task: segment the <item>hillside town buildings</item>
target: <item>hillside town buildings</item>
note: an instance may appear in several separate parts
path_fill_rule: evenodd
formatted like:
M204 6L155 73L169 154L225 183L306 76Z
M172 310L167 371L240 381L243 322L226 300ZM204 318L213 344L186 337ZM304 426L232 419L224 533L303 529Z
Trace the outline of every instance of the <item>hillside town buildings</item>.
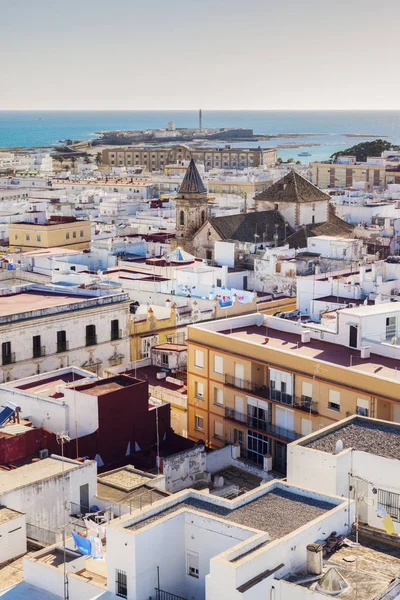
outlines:
M267 598L274 600L324 599L334 591L339 598L374 600L400 597L398 547L400 491L397 482L400 411L398 369L400 330L400 279L398 201L395 161L390 154L357 166L348 157L330 165L335 171L335 186L317 167L277 165L276 150L177 144L165 145L172 128L158 134L164 146L118 146L104 151L102 164L91 157L57 161L57 172L13 170L0 179L0 346L0 592L4 597L94 599L221 600Z

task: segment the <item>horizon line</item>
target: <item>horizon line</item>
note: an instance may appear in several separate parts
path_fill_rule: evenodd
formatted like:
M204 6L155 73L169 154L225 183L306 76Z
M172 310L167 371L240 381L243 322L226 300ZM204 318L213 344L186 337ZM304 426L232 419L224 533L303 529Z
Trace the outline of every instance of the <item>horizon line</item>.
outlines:
M186 112L199 111L200 108L195 108L104 108L96 108L96 109L82 108L0 108L0 112L91 112L174 112L172 111ZM374 112L400 112L400 108L299 108L210 108L201 109L203 111L240 112L296 112Z

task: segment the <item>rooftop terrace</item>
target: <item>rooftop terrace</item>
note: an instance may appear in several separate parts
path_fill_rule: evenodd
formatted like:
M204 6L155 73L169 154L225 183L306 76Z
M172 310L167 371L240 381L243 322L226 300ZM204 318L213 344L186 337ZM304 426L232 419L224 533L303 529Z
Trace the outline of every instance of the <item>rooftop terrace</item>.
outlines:
M329 510L333 509L334 505L327 502L314 499L276 487L266 494L236 508L230 508L195 498L190 498L160 512L153 516L129 526L129 529L136 530L156 522L165 516L170 515L182 509L195 510L212 517L217 517L232 523L268 532L272 541L273 540L286 535L320 516Z
M255 324L235 329L224 330L219 333L241 340L264 346L269 349L281 351L317 361L321 361L363 372L367 374L400 381L400 376L398 368L398 360L384 357L371 353L370 358L361 359L359 350L319 340L312 339L307 343L302 343L299 330L299 335L271 328L259 327Z
M343 442L343 449L351 448L355 450L361 451L393 459L400 459L400 425L387 423L382 421L375 421L358 417L345 422L340 426L333 426L325 430L325 432L318 433L302 445L327 453L334 454L336 450L336 444L339 439Z

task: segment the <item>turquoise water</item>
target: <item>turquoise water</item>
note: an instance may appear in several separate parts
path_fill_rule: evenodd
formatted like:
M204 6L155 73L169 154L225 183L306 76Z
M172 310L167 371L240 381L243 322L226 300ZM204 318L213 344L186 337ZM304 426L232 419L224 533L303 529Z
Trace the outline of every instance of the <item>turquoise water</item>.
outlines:
M281 149L278 154L284 159L291 157L297 159L300 151L307 150L313 155L305 160L317 160L329 157L334 152L370 138L359 138L347 137L346 134L373 135L377 137L385 136L388 141L400 144L400 111L203 111L203 127L251 127L255 133L272 134L320 134L314 137L301 137L294 139L279 138L266 142L241 143L233 145L260 146L264 147L285 144L319 144L318 146L287 149ZM168 121L174 121L178 127L196 127L198 123L198 111L0 111L0 147L34 147L52 145L63 139L86 139L95 137L95 133L102 130L158 128L167 126Z

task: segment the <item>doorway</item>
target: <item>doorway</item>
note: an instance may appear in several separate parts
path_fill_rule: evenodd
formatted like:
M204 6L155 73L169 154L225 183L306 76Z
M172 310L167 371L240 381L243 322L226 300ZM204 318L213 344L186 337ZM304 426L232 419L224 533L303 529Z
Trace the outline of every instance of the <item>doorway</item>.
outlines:
M358 327L354 325L350 325L349 330L349 346L352 348L357 348L358 342L357 344L358 336Z

